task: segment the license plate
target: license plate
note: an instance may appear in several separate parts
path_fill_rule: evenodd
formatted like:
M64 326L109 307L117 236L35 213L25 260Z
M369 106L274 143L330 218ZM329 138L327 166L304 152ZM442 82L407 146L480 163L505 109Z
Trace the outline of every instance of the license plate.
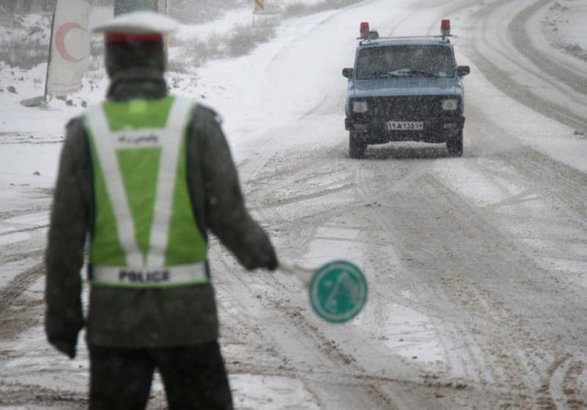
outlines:
M424 126L423 121L390 121L386 123L387 130L392 131L419 131L423 130Z

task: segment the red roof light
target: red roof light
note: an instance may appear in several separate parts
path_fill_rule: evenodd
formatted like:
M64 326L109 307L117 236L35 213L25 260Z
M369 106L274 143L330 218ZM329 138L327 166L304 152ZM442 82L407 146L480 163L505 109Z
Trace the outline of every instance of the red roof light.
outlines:
M370 31L369 24L368 22L364 21L360 23L360 32L361 34L366 33Z
M450 20L448 19L443 19L441 22L441 34L444 36L450 36L450 28L451 30Z

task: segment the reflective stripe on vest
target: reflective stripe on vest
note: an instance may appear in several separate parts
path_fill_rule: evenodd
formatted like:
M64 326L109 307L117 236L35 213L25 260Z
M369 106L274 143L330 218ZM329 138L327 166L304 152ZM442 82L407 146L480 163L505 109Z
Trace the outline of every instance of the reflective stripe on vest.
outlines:
M138 269L104 266L94 266L92 270L92 285L98 285L115 286L135 288L157 288L182 286L188 284L203 283L208 281L205 264L202 263L194 265L177 265L165 267L157 269Z
M180 263L166 264L166 256L173 255L174 250L169 248L171 229L170 223L174 210L174 202L177 198L177 184L184 184L182 202L190 202L186 199L187 183L183 174L178 179L178 168L185 131L193 105L191 101L181 98L174 98L165 123L160 127L138 126L112 130L112 124L106 113L106 104L117 107L116 103L128 110L135 104L145 110L151 102L143 100L118 103L110 101L86 114L86 124L90 137L95 173L99 173L105 189L101 198L106 198L112 214L121 255L119 259L125 262L115 264L97 257L90 255L92 283L96 284L133 287L162 287L184 285L207 282L205 264L206 244L199 232L191 211L191 203L182 203L184 213L187 206L191 220L182 220L179 225L183 230L192 229L197 233L191 236L193 243L186 245L196 248L198 257L181 258ZM122 161L117 154L124 152L154 149L158 152L158 165L152 164L156 172L156 179L153 200L140 209L140 215L133 215L129 200L129 193L125 186ZM137 241L137 218L144 223L145 215L150 219L150 229L145 233L149 237L142 241L149 245L143 250ZM100 225L102 218L95 222L97 235L108 228ZM97 200L97 208L107 206Z

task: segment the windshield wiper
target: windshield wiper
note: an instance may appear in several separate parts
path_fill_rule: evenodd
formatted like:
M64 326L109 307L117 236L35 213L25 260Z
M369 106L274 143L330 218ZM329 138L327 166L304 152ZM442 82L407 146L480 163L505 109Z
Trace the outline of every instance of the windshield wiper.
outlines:
M410 73L415 75L427 77L439 77L436 74L424 71L415 70L411 70Z
M386 78L395 77L393 78L402 77L416 76L433 77L438 77L438 75L428 72L409 69L399 69L401 70L396 70L388 72L384 71L378 71L369 73L368 76L363 77L366 79L369 78Z
M375 77L382 78L386 78L390 76L390 74L389 72L385 72L381 71L382 72L375 72L369 73L369 76L367 76L371 78Z
M415 70L408 68L405 68L397 70L388 73L390 76L399 77L403 77L417 75L415 76L435 77L439 77L436 74L424 71Z
M408 75L406 72L399 72L393 71L395 72L374 72L369 74L368 78L381 78L400 77L404 77Z

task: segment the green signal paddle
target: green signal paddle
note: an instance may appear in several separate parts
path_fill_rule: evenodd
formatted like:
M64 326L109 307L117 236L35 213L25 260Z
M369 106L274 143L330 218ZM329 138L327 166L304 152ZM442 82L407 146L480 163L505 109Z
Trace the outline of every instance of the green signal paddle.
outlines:
M344 323L355 317L363 308L367 301L368 287L366 279L362 271L351 262L343 260L336 260L325 264L315 270L303 268L288 261L280 260L279 268L283 271L297 276L308 288L310 303L315 313L321 318L331 323Z

